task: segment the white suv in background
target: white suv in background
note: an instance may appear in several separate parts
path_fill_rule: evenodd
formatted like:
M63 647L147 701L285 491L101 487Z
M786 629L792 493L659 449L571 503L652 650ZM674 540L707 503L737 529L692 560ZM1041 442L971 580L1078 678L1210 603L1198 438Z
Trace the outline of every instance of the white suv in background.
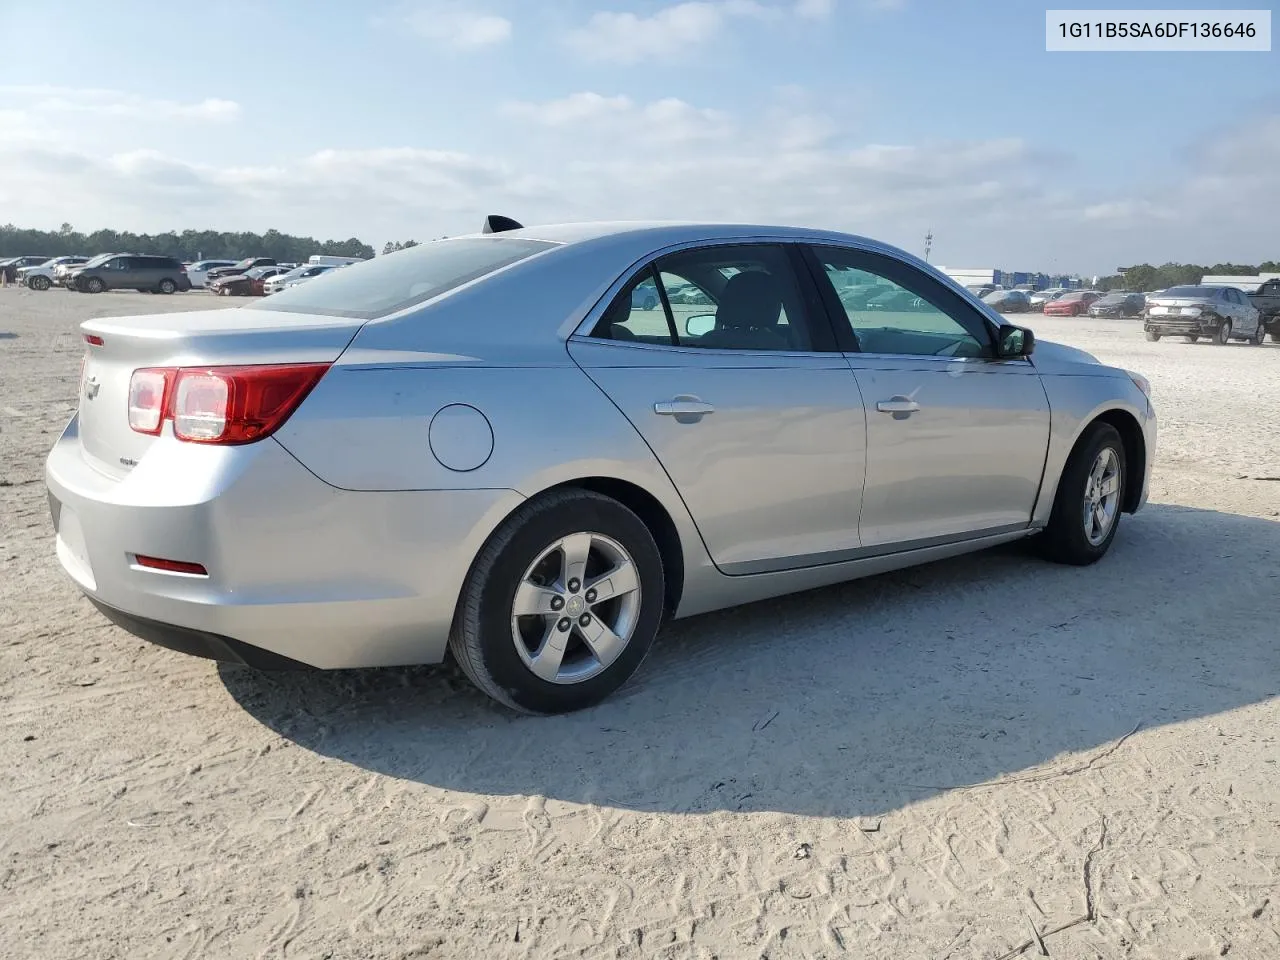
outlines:
M207 272L215 268L234 265L237 261L222 259L206 259L190 264L187 268L187 274L193 288L203 288L207 286Z
M18 274L18 282L33 290L47 290L54 284L55 272L58 267L64 266L68 268L86 263L90 258L82 256L59 256L46 261L40 264L19 269Z

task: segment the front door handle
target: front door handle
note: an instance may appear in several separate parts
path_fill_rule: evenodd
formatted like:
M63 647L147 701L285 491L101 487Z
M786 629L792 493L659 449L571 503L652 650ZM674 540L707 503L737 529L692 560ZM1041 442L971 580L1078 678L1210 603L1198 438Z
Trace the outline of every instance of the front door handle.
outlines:
M690 396L678 396L668 401L654 402L654 413L661 416L672 416L680 423L691 423L696 422L704 416L713 413L715 409L713 405L702 401L696 397Z
M920 404L909 397L898 396L887 400L878 401L876 407L879 412L894 414L910 414L920 410Z

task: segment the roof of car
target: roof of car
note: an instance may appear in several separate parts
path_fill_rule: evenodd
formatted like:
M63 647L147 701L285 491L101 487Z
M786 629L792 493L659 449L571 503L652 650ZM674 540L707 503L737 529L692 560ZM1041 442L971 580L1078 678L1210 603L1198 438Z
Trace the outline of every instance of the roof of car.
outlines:
M854 240L862 244L889 249L888 245L867 238L833 231L789 226L743 223L671 221L598 221L539 225L493 234L469 233L468 237L488 236L522 238L567 244L584 242L612 237L642 236L656 247L714 237L727 239L766 236L802 239Z

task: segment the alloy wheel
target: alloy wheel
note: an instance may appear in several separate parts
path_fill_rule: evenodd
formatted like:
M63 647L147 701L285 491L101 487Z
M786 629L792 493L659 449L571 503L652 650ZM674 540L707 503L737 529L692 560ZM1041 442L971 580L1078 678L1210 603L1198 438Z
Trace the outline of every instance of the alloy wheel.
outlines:
M1088 474L1083 503L1083 520L1086 539L1093 546L1099 546L1105 541L1118 515L1122 479L1119 459L1111 445L1100 450Z
M623 653L633 635L641 610L640 576L634 559L618 541L599 533L581 532L562 537L544 549L526 570L514 594L510 621L512 638L520 658L534 675L550 683L576 684L601 674Z

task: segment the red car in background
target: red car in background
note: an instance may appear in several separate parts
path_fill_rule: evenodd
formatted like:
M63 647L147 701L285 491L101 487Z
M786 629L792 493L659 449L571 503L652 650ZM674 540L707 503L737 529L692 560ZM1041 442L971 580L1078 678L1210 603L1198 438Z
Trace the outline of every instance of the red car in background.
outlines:
M242 274L226 275L208 282L208 289L216 295L225 296L265 296L264 284L267 279L281 273L287 272L288 268L277 266L262 266L253 268Z
M1093 303L1105 295L1101 292L1093 290L1069 292L1054 300L1044 303L1044 314L1048 316L1079 316L1085 314Z

